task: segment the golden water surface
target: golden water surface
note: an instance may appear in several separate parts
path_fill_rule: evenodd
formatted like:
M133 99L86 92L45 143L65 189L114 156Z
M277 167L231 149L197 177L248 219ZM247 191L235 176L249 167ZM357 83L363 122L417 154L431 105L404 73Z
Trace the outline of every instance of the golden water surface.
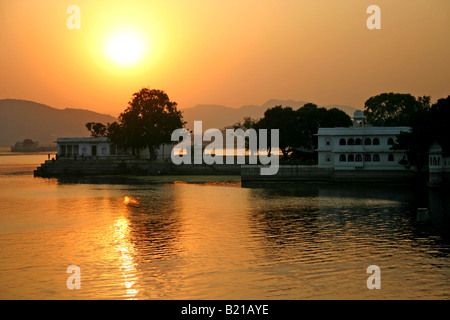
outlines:
M0 158L0 299L448 299L450 294L449 192L396 186L360 186L314 184L257 186L242 188L239 177L183 177L141 178L135 182L111 180L75 181L35 178L29 171L46 159L48 155L12 155L5 152ZM368 290L366 268L377 264L381 270L381 290ZM66 283L69 276L66 272L69 265L78 265L81 271L81 289L68 290ZM431 221L424 223L416 221L416 208L429 206Z

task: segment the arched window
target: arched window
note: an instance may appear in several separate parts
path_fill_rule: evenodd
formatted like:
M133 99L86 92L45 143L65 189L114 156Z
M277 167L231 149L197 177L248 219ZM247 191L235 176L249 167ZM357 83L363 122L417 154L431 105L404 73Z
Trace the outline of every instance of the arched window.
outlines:
M394 145L394 139L393 138L389 138L387 144L390 145Z
M355 139L352 138L348 139L348 140L347 144L350 145L354 145L354 140Z
M369 154L365 154L364 159L365 162L371 162L372 158L371 160L371 155Z
M436 165L436 159L437 158L433 157L433 165Z
M372 143L370 138L366 138L364 141L364 144L367 145L371 145Z
M388 160L389 162L393 162L394 160L394 155L393 154L389 154L388 156Z
M373 157L373 161L375 162L379 162L380 160L380 156L378 154L374 154Z
M440 157L438 157L437 160L437 164L439 167L440 163Z
M339 145L346 145L346 140L343 138L341 138L339 142Z
M361 145L362 143L362 139L358 138L355 140L355 145Z
M373 145L380 145L380 140L378 138L374 138L373 141Z
M341 154L339 158L339 161L342 162L346 162L346 156L343 154Z
M352 154L348 155L348 162L354 162L354 156L355 155Z
M362 162L362 155L361 154L357 154L355 158L355 161L358 162Z

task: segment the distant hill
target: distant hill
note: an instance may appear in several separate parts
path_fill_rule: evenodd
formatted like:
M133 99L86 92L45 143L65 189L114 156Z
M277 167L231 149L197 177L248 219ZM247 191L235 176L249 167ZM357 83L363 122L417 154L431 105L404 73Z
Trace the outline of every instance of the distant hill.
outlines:
M91 121L104 123L113 122L117 119L109 115L82 109L58 109L42 104L30 101L11 99L0 99L0 145L12 145L25 139L31 139L39 142L41 146L50 145L54 143L58 137L86 137L90 135L85 127L86 123ZM267 109L278 105L287 106L297 109L304 105L306 101L280 100L272 99L261 105L245 105L237 109L219 105L197 105L191 108L183 109L183 116L189 129L193 130L193 120L203 120L203 130L211 128L223 129L236 123L248 116L257 119L261 118ZM351 106L330 105L322 107L331 108L335 107L342 110L351 116L357 110Z
M0 145L11 145L19 141L26 139L31 139L39 142L41 146L54 144L57 137L82 137L89 136L89 132L85 127L85 123L92 121L105 123L117 120L112 116L81 109L58 109L45 105L31 101L11 99L0 99Z
M261 106L253 105L245 105L239 108L232 108L220 105L205 105L203 104L197 105L191 108L183 109L183 116L189 129L193 130L193 122L196 120L203 120L203 130L210 128L216 128L221 129L225 127L230 126L242 120L243 118L248 116L252 118L258 119L263 117L264 113L267 109L281 104L284 107L291 107L294 109L298 109L308 102L302 101L270 99ZM337 108L345 112L350 116L353 116L353 114L357 109L350 106L336 105L328 105L326 106L320 106L328 109Z

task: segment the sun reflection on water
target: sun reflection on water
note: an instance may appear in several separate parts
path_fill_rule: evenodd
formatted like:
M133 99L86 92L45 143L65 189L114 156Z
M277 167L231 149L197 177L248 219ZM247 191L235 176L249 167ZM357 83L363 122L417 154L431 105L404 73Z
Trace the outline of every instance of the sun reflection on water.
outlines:
M27 176L4 176L0 188L0 275L0 299L19 299L291 299L449 299L449 262L448 193L439 190L413 191L407 188L380 186L354 186L311 184L257 188L238 188L203 183L126 185L68 184L37 179L30 182ZM61 266L78 264L82 271L82 290L67 290L67 275ZM383 271L382 290L368 290L366 268L372 264L379 265ZM426 225L416 222L416 208L429 206L431 219Z
M121 217L114 221L114 241L116 246L116 250L120 255L119 259L120 261L120 270L124 280L120 283L125 287L126 291L124 297L130 299L134 299L139 291L134 287L138 279L136 267L137 265L134 260L134 245L130 241L130 224L129 220L125 217Z
M127 196L125 196L123 202L126 205L135 205L135 206L139 204L139 201L135 198Z

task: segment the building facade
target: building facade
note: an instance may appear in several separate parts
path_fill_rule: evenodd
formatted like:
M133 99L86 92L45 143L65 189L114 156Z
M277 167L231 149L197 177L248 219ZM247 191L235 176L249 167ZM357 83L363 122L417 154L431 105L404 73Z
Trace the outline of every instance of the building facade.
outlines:
M432 186L444 184L450 184L450 157L444 155L444 153L440 144L435 142L430 146L429 153L428 166L429 174L429 178L428 185Z
M57 148L58 158L74 158L78 157L85 158L112 158L131 157L131 150L120 150L110 143L107 137L79 137L75 138L57 138ZM169 145L161 145L156 151L157 155L157 159L170 159L173 146ZM149 157L149 152L147 148L145 149L139 150L137 156L143 158Z
M398 134L411 131L411 127L375 127L365 124L363 112L358 110L354 114L353 127L325 128L319 128L318 133L318 166L321 168L331 168L337 170L410 170L405 165L407 158L406 152L400 151L395 151L391 149L395 142Z

